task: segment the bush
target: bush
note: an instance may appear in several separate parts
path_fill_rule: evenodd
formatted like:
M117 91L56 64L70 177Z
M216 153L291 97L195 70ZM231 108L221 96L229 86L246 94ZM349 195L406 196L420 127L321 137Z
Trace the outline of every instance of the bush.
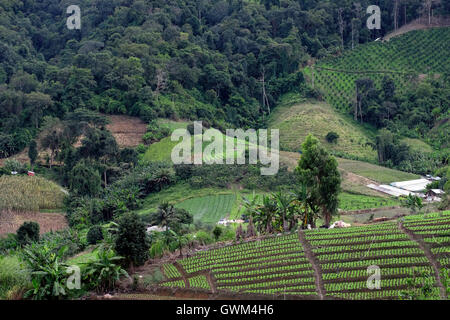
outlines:
M39 224L35 222L24 222L19 228L17 231L17 239L20 245L24 246L25 245L30 244L30 243L39 241L39 237L40 229Z
M0 238L0 255L6 255L11 251L16 249L19 245L19 243L17 239L17 235L15 234L10 233L9 235L8 233L6 238Z
M208 232L201 230L197 232L195 236L196 240L203 245L207 245L213 243L214 241L212 237Z
M126 213L118 219L118 231L115 243L115 249L117 253L125 258L128 264L137 265L142 265L147 260L149 252L150 245L145 225L136 213Z
M328 132L327 136L326 134L326 139L329 143L333 143L337 142L337 140L339 137L339 135L335 132Z
M216 241L218 241L218 240L222 234L223 232L222 228L220 226L216 225L213 231L213 235L214 235Z
M95 244L104 239L102 230L101 226L96 225L92 227L91 227L88 232L87 235L87 242L92 245Z

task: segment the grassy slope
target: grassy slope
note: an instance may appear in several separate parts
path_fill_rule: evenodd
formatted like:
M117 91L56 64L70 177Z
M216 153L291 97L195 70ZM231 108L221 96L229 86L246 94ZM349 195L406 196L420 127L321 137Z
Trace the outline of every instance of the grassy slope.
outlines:
M388 183L396 181L409 180L421 178L417 175L400 171L379 166L372 164L359 161L338 158L339 167L344 170L348 171L375 181L381 183Z
M270 128L280 129L280 145L283 150L296 151L300 150L301 145L308 134L312 134L320 139L321 143L329 150L344 153L348 155L369 159L376 159L376 152L367 143L373 143L375 134L372 130L365 128L354 122L351 118L339 113L326 103L317 101L299 102L299 98L292 94L285 96L279 105L270 116L269 123ZM339 136L337 143L328 143L325 138L329 131L337 132Z

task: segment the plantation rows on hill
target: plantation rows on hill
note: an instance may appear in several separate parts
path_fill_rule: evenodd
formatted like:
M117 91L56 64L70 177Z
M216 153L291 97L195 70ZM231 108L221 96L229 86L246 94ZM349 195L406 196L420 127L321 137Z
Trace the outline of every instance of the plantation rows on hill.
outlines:
M343 55L323 60L313 67L308 67L305 72L312 82L314 78L314 85L324 94L324 98L332 105L340 110L347 111L353 102L355 95L355 80L362 78L369 78L374 80L376 88L380 89L381 81L386 74L393 79L399 93L403 92L416 76L422 74L442 74L449 71L448 57L450 48L450 28L436 28L427 30L414 31L393 39L388 42L374 42L358 47L354 50L346 51Z
M436 298L444 294L437 276L442 269L450 267L449 261L450 247L450 211L438 213L412 216L398 223L385 223L369 226L340 229L322 229L302 231L293 234L273 237L211 250L198 252L193 256L179 260L173 264L167 263L161 267L167 279L159 284L166 287L203 289L209 291L268 294L286 294L298 296L317 296L325 298L366 299L397 299L402 291L408 292L411 288L410 280L415 276L413 287L420 285L421 281L430 281L434 283L432 293ZM379 266L381 273L381 289L371 289L367 288L368 267L374 265Z

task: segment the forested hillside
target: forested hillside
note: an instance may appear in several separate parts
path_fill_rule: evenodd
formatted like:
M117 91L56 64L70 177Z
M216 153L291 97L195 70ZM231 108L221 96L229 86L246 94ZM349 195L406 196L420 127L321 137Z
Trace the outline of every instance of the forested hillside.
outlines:
M117 0L32 1L6 0L0 3L0 157L6 157L21 151L36 135L45 115L64 118L65 114L81 107L112 114L126 114L140 117L146 121L159 117L168 118L203 119L219 129L226 124L243 127L261 127L280 94L293 90L303 91L305 95L315 95L304 84L303 74L298 70L313 60L338 54L343 48L349 48L374 39L401 25L418 17L424 10L421 0L412 0L395 7L393 1L360 1L354 4L350 1L312 0L216 1L212 0L154 1ZM365 26L367 17L366 8L374 2L382 8L382 29L370 31ZM81 10L81 30L69 30L66 26L68 5L79 5ZM449 10L449 1L443 1L433 6L434 14L446 14Z

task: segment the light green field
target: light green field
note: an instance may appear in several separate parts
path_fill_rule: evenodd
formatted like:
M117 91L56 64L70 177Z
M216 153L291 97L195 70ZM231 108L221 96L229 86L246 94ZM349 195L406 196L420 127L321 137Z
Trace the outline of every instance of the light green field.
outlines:
M361 126L345 115L339 113L326 103L317 101L301 102L295 102L295 95L286 95L282 100L280 106L277 107L271 115L269 121L270 128L276 129L280 129L280 149L288 151L299 151L303 142L308 135L311 134L318 138L325 147L329 150L361 158L375 160L377 155L376 152L368 143L374 143L375 132L366 128ZM327 133L333 131L340 135L336 143L328 143L325 138Z
M339 196L339 208L346 211L355 210L360 210L374 208L389 207L396 206L400 205L400 201L395 198L388 198L374 197L362 195L358 195L347 193L341 193Z
M223 194L221 195L214 195L199 197L188 199L176 204L176 207L181 208L186 210L193 215L194 221L201 221L205 223L217 223L221 219L229 216L236 201L236 194Z
M353 173L373 180L380 183L389 183L397 181L411 180L420 178L420 176L410 173L404 172L397 170L391 169L368 163L359 161L338 158L339 169L340 168Z
M432 147L425 142L419 139L405 138L400 141L404 143L405 143L410 147L412 151L418 151L422 152L431 153L434 151Z

